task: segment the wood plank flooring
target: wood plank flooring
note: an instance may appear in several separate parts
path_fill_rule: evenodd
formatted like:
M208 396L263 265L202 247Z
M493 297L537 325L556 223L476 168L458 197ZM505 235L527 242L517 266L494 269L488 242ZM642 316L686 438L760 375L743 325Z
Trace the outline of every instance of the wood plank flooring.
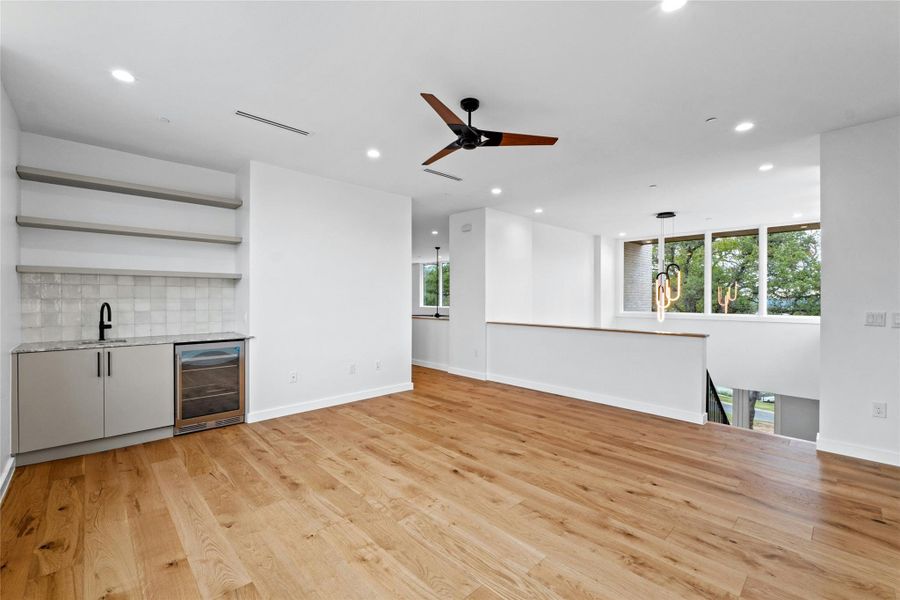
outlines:
M452 598L474 600L541 598L711 598L784 599L835 598L897 599L900 586L900 469L815 452L812 444L714 425L697 426L556 396L414 368L415 391L267 421L178 437L133 447L17 469L0 514L0 595L4 598L151 598L155 599L226 598Z

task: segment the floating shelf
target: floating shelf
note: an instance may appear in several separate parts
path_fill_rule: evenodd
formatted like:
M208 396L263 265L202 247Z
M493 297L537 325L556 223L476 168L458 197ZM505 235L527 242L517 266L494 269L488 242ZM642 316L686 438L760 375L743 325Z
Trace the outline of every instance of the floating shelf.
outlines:
M66 186L147 197L231 209L236 209L242 206L242 200L236 199L195 193L93 177L23 166L17 166L16 171L20 179Z
M16 216L18 226L45 229L85 232L128 236L179 240L236 245L242 242L241 237L146 228L74 221L38 217Z
M223 279L239 280L243 277L241 273L222 273L147 270L133 269L95 268L56 266L16 265L17 273L46 273L79 274L117 275L136 276L169 277L196 278Z

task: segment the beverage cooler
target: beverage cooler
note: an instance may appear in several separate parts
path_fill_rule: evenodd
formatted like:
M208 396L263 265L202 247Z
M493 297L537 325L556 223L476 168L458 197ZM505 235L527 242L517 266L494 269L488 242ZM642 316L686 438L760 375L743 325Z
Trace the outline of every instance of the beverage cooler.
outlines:
M175 345L176 412L175 435L243 422L245 411L245 342L241 340L220 342L180 344Z

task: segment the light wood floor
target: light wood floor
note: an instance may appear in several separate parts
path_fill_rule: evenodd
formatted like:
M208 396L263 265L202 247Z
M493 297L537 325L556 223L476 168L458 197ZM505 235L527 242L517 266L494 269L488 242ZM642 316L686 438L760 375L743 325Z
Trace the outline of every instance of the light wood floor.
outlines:
M17 469L2 510L1 598L317 598L341 600L359 598L757 598L896 598L900 584L900 470L817 453L811 444L713 425L697 426L496 384L482 383L416 367L415 391L249 425L236 426L103 453Z

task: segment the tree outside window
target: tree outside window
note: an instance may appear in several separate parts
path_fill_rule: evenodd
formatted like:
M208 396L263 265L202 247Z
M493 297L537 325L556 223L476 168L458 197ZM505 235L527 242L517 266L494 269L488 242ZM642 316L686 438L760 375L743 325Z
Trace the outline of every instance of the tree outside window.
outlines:
M700 235L669 238L665 239L665 265L675 263L680 267L682 279L682 290L680 298L666 310L672 312L702 313L704 309L704 237ZM658 242L653 242L651 251L652 271L650 280L646 287L652 303L653 291L653 285L658 273Z
M440 307L450 307L450 272L449 263L445 262L441 263L442 279L438 277L438 270L435 264L422 264L422 282L423 286L422 307L434 307L438 305L438 300L440 297Z
M818 223L769 228L767 239L768 269L767 280L767 305L768 315L799 315L816 316L820 315L821 300L820 285L821 260L820 255L820 231Z
M758 286L759 272L759 240L758 229L744 231L717 233L712 233L712 287L710 291L712 312L717 313L725 313L726 290L729 290L727 314L757 314L759 302ZM720 296L723 301L720 305Z

